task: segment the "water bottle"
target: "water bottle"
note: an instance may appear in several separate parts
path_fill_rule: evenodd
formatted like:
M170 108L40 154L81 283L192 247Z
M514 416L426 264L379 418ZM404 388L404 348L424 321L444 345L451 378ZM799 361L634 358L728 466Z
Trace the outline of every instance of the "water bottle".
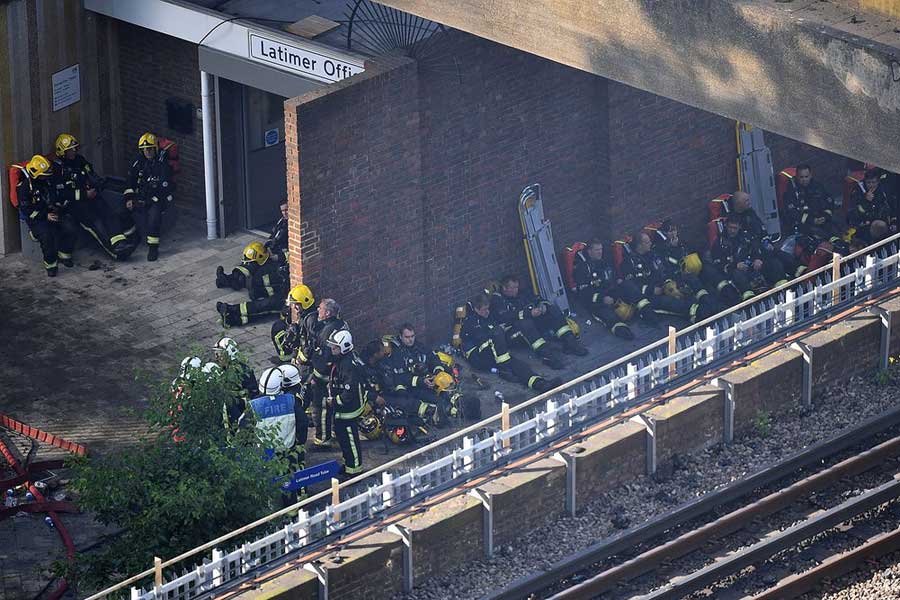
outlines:
M30 503L35 501L35 498L31 491L27 491L25 495L25 502Z
M499 372L497 368L492 366L490 370L492 374L496 374Z
M4 506L8 508L14 507L18 504L14 489L6 489Z
M47 516L44 519L44 523L49 527L47 528L54 529L55 525L52 518L53 517Z
M504 401L504 396L501 391L497 390L494 394L495 398L498 403L503 403Z

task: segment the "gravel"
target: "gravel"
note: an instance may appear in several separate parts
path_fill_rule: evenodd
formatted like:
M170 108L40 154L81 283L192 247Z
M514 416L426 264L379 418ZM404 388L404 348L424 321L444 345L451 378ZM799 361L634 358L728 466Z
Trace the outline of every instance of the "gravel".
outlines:
M803 600L878 600L900 598L900 551L884 556L851 574L833 581L819 591L799 597Z
M623 529L638 525L683 503L761 470L804 448L829 438L865 419L883 412L898 403L900 387L894 382L879 384L871 378L853 378L847 384L835 387L815 402L815 410L805 415L799 405L792 405L770 416L768 426L761 425L729 446L718 445L693 454L677 457L670 474L652 479L643 477L597 497L574 518L564 516L532 524L532 530L511 544L502 546L492 560L475 560L456 567L444 575L417 584L412 593L394 596L405 599L439 599L478 598L491 590L500 588L519 578L549 567L557 561ZM893 562L882 569L897 575L878 579L893 590L900 586L900 573ZM900 597L894 591L882 596L839 595L834 598Z

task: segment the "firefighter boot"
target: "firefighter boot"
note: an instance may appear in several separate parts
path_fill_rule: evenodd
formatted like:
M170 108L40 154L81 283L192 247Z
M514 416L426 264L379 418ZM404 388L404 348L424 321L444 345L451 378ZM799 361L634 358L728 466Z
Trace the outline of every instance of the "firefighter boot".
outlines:
M567 333L562 338L563 348L563 352L567 354L579 356L585 356L588 354L588 350L576 338L573 333Z
M536 353L541 358L544 363L554 370L560 370L565 368L565 364L556 350L552 348L547 344L545 344L539 348Z
M544 393L562 385L562 380L558 376L550 379L546 379L542 377L537 377L532 386L534 390L540 393Z

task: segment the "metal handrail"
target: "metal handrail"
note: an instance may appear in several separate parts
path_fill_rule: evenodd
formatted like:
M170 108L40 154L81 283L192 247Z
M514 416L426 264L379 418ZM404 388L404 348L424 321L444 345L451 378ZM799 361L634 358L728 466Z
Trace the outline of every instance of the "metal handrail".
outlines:
M628 367L637 359L650 357L666 348L668 339L664 338L576 378L559 387L539 395L511 409L510 416L526 415L526 411L555 398L563 403L575 399L565 395L584 385L596 386L586 395L596 398L600 396L600 390L615 390L614 382L637 387L639 381L648 376L655 380L654 369L661 370L656 363L674 364L688 355L686 346L672 356L651 360L643 367L636 367L622 378L611 378L604 385L597 386L597 381L604 381L603 376ZM154 568L144 571L92 596L87 600L98 600L131 584L156 574L162 569L229 541L253 529L270 523L279 518L300 513L305 514L304 509L329 498L331 491L323 491L294 505L280 510L166 561ZM686 339L747 310L773 301L776 307L784 305L778 294L784 293L791 298L792 312L802 310L799 301L801 297L817 291L817 286L793 298L793 290L823 275L831 275L835 265L830 264L806 274L786 284L743 302L725 311L676 333L677 338ZM434 451L446 450L451 446L454 457L460 449L459 442L465 443L475 433L496 428L500 421L500 415L494 415L442 439L393 460L341 484L340 489L345 491L359 484L371 483L374 477L381 476L382 486L386 478L390 482L390 472L398 466L412 463ZM849 264L862 256L871 257L880 250L900 241L900 233L840 260L840 265ZM730 341L735 347L732 352L743 350L743 346L738 346L735 333L728 333L738 325L717 333L723 339L704 340L705 345L714 347L721 341ZM824 285L839 288L854 283L849 280L860 276L851 274ZM466 455L470 461L475 461L476 451L470 448L471 452ZM492 439L496 443L503 436L495 433L484 441ZM349 498L339 505L341 510L346 510L345 504L352 503ZM892 263L886 267L897 269L897 265Z

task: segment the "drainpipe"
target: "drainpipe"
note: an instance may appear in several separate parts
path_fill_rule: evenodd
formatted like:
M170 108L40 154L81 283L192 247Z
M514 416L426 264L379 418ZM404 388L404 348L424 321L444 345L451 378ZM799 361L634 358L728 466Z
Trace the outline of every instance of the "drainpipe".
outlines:
M213 118L211 104L211 74L201 70L201 95L202 129L204 164L204 175L207 221L207 239L212 240L217 238L217 211L215 193L215 166L213 156Z

